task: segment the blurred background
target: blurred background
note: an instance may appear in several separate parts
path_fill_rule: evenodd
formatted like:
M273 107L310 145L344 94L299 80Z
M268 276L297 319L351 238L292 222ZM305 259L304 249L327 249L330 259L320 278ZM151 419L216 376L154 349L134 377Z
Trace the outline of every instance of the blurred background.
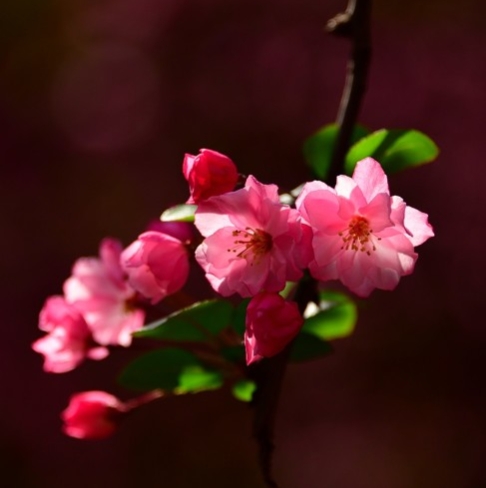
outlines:
M72 373L57 375L42 373L42 358L29 348L41 334L37 327L38 313L46 296L59 293L76 257L96 255L100 239L109 234L129 244L161 210L188 197L181 169L183 154L207 147L228 154L243 172L290 189L309 177L301 153L302 141L320 126L334 120L342 90L349 45L324 33L324 22L345 7L345 0L111 0L2 0L0 7L0 205L3 238L0 242L2 337L0 344L0 464L3 486L24 488L133 487L261 487L251 429L251 410L224 392L204 393L148 405L129 418L115 438L97 442L76 441L61 434L59 414L75 391L103 389L127 398L131 395L115 386L113 378L131 354L116 353L102 363L88 362ZM326 359L288 368L277 424L275 472L283 488L476 488L486 487L486 326L484 318L485 222L484 116L486 112L485 3L479 0L457 2L377 0L374 7L374 59L360 122L371 128L416 128L433 137L442 153L434 164L389 178L392 192L429 215L437 236L422 247L414 276L404 278L394 293L375 291L368 301L360 303L360 318L355 335L335 343L335 353Z

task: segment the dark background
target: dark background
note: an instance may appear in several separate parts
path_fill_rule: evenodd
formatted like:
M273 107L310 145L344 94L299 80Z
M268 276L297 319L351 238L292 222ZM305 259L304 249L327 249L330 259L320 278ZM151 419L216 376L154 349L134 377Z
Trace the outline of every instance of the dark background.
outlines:
M76 441L61 434L59 415L72 392L102 388L128 398L129 394L114 386L114 376L131 354L116 353L101 363L87 362L71 374L49 375L42 372L42 358L29 348L40 335L36 317L46 296L59 293L76 257L96 254L99 241L106 235L120 237L126 245L166 207L188 197L181 171L182 155L205 146L229 154L242 172L289 189L308 177L301 155L302 141L319 126L334 120L342 88L349 45L322 32L325 21L344 8L345 1L289 0L2 0L0 11L0 203L2 228L0 247L2 333L1 338L0 462L2 486L38 488L119 487L261 487L254 444L250 437L251 410L224 391L170 399L138 410L113 439L97 442ZM335 342L336 353L327 359L288 368L278 419L275 470L283 488L478 488L486 486L486 420L484 288L485 251L484 128L486 106L485 5L477 0L456 2L379 0L374 5L374 56L368 91L360 119L372 129L387 127L418 128L431 136L442 150L435 164L390 177L392 192L429 215L437 236L422 247L414 276L404 278L394 293L376 291L361 305L358 328L352 337Z

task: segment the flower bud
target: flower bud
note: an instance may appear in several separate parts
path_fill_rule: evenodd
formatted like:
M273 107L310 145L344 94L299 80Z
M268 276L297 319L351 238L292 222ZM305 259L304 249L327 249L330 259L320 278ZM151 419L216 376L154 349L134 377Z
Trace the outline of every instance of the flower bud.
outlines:
M260 292L252 298L248 305L246 315L245 347L246 353L246 361L248 365L265 357L270 357L275 355L281 351L298 333L303 323L303 318L299 311L296 303L287 301L277 293Z
M102 391L88 391L73 395L67 408L62 412L61 416L64 422L63 431L69 436L81 439L100 439L108 437L114 433L122 416L127 410L124 404L114 396Z
M145 231L154 231L169 235L185 243L192 242L194 235L194 224L188 222L178 221L172 221L168 222L162 221L158 219L154 219L149 222Z
M183 163L183 174L189 184L190 196L186 203L191 204L196 204L212 196L219 195L233 190L238 180L238 173L235 164L226 156L218 152L207 149L201 149L197 156L186 154Z
M128 283L143 296L150 299L153 305L165 297L178 291L183 287L187 279L189 271L189 264L188 255L185 245L179 240L166 234L155 231L149 231L140 235L138 239L125 249L121 256L121 264L128 276Z

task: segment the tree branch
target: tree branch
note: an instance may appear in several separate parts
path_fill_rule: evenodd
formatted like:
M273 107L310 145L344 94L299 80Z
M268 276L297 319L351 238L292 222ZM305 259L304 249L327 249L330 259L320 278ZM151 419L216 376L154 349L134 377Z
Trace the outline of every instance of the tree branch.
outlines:
M327 30L333 34L351 39L353 43L352 55L348 64L346 80L337 118L338 134L327 182L333 184L337 176L343 172L345 156L349 148L352 132L356 122L362 99L366 89L366 82L371 56L371 44L370 25L372 0L349 0L346 11L336 16L327 23ZM285 371L290 355L292 342L283 351L273 357L264 359L249 367L249 375L258 386L251 402L255 410L253 434L258 443L260 468L265 482L269 488L279 488L272 474L272 457L274 449L274 427L280 393ZM317 281L311 278L305 278L299 282L294 299L298 304L300 312L303 313L309 301L317 301Z
M332 18L326 25L327 30L334 35L347 38L352 41L352 50L351 57L348 63L346 79L336 121L339 128L338 135L334 149L328 176L328 183L333 184L337 176L343 172L344 162L346 154L349 149L353 130L356 124L362 100L366 90L369 67L371 59L371 10L372 0L349 0L346 11Z
M255 411L253 426L253 435L259 445L259 459L261 472L268 487L273 488L279 488L272 474L272 457L274 449L274 429L279 397L285 371L292 348L293 342L291 342L278 354L270 358L265 358L249 367L249 374L258 386L251 401ZM316 280L306 277L301 280L297 288L294 298L302 315L309 301L318 301Z

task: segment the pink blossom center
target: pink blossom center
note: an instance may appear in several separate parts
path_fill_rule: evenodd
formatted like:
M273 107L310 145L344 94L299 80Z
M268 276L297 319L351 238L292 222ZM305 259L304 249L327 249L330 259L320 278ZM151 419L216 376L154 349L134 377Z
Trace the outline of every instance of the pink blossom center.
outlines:
M369 221L365 218L361 216L353 216L348 225L347 229L339 233L343 241L343 245L341 249L364 252L369 255L371 255L371 251L376 251L376 247L372 241L372 235L373 231L370 227Z
M136 293L133 294L133 295L125 300L123 304L123 308L125 313L131 313L136 311L140 306L140 302Z
M266 254L271 250L273 245L272 236L266 232L260 229L253 229L248 227L244 230L233 230L232 235L238 238L234 240L235 247L227 250L229 252L236 253L237 257L245 258L252 257L254 262L258 262L259 258Z

